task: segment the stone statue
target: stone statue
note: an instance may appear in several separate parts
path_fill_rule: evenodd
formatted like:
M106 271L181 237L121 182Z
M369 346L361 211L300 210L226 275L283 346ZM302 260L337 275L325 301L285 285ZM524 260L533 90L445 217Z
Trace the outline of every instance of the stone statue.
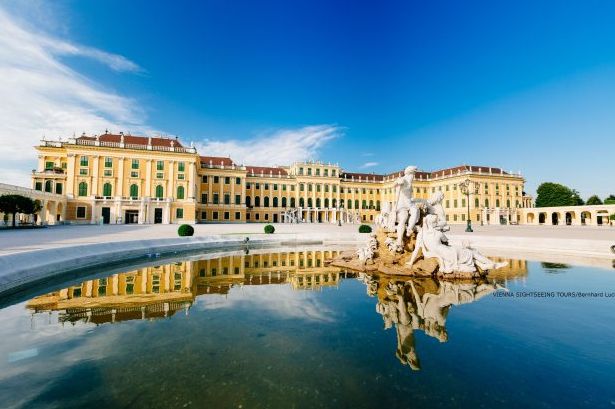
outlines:
M396 180L395 185L395 202L393 210L396 220L397 226L396 230L397 234L397 239L396 243L398 251L403 250L403 242L404 234L410 236L419 217L419 211L417 207L413 202L412 197L412 185L416 171L416 166L407 166L404 172L404 175Z
M509 264L506 262L495 262L480 254L477 250L472 248L467 244L463 246L454 246L448 245L448 241L442 231L438 229L438 217L433 214L429 214L424 217L423 226L418 233L416 245L411 258L407 265L408 267L412 267L418 255L419 247L422 251L424 257L428 258L432 257L438 259L439 272L446 274L458 272L465 273L472 273L477 271L476 265L483 271L500 268Z

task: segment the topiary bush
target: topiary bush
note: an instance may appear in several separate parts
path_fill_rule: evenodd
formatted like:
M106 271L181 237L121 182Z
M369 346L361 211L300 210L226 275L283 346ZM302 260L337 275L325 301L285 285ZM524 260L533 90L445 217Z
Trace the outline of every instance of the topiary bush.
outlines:
M267 234L273 234L275 231L275 229L273 225L268 225L264 226L264 232Z
M372 231L372 230L371 226L363 224L359 226L359 233L371 233Z
M178 231L178 235L181 236L193 236L194 232L194 228L191 225L183 224L179 226Z

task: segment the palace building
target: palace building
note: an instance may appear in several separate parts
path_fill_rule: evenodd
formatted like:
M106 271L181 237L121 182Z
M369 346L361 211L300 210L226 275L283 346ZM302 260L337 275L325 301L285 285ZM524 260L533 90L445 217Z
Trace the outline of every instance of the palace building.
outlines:
M177 138L149 137L105 133L97 136L82 136L64 141L43 141L36 148L38 152L38 167L32 174L32 189L66 197L66 205L54 208L57 214L47 215L41 219L53 222L120 224L129 223L197 223L220 222L264 222L268 223L299 222L349 223L372 222L385 203L392 204L395 196L394 181L404 173L379 174L347 172L338 165L319 162L298 162L288 166L266 167L237 164L230 158L200 155L194 147L184 146ZM451 224L466 222L468 211L473 222L498 223L517 223L521 221L521 209L528 204L523 195L524 177L493 167L463 165L432 172L418 171L415 176L413 196L425 200L438 191L444 194L443 204Z

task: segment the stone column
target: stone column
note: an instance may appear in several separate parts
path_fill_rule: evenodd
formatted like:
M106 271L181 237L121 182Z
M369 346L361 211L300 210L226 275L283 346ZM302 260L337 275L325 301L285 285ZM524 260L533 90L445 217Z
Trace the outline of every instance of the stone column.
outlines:
M92 165L93 169L92 176L92 189L91 193L93 197L99 195L99 159L100 159L98 155L94 155L96 156L93 156Z
M149 159L145 161L146 171L145 184L143 197L152 197L152 172L153 160Z

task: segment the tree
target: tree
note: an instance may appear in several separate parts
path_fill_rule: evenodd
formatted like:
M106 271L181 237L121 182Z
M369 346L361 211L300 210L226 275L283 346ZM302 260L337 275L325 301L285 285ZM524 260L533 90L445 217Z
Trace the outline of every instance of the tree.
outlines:
M580 197L577 191L560 184L549 182L545 182L540 185L537 190L537 195L535 203L536 207L568 206L574 206L583 204L583 201Z
M16 213L29 214L33 214L40 210L40 203L35 203L35 201L27 197L19 195L2 195L0 198L0 212L12 215L12 226L15 227L16 223Z
M587 201L586 204L589 205L599 205L603 204L603 203L600 198L596 195L592 195Z
M615 204L615 195L612 194L604 200L604 204Z

